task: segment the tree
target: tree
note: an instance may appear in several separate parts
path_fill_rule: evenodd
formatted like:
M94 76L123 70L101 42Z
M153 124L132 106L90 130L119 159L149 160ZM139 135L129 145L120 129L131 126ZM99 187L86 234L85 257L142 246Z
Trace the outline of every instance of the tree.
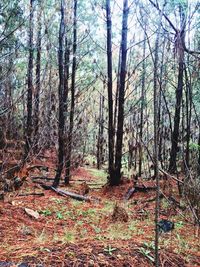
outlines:
M119 91L118 110L118 114L117 135L116 143L115 160L115 174L116 178L111 181L111 185L119 185L121 178L121 171L122 149L123 133L124 117L124 111L125 89L126 75L127 69L126 65L127 57L127 44L128 22L128 14L129 10L128 5L128 0L124 0L123 5L122 29L121 44L121 61L120 72Z
M114 139L113 118L113 88L112 81L113 83L112 72L112 26L111 13L110 0L106 0L106 6L107 36L107 80L108 100L108 147L109 159L108 163L109 167L108 166L109 172L109 183L114 185L115 181L114 162Z
M176 161L178 149L179 132L180 118L181 105L182 99L183 91L184 63L184 54L185 48L184 50L185 38L185 29L186 25L185 12L183 7L180 3L179 7L180 13L180 30L176 30L176 45L178 61L178 80L176 92L176 101L175 110L174 121L174 125L171 143L172 141L170 156L169 167L169 171L173 174L176 170Z
M39 130L39 110L40 98L41 80L40 76L41 74L41 30L42 26L41 21L41 13L42 15L41 8L41 0L38 0L37 22L37 40L36 47L37 51L36 60L36 88L35 99L34 120L34 139L35 151L39 150L38 149Z
M75 0L74 1L73 16L73 52L72 50L73 56L72 66L71 85L71 100L70 115L70 119L69 132L67 142L68 142L67 147L66 164L66 168L65 183L68 184L69 182L70 177L71 159L73 136L74 122L75 102L75 97L76 81L76 77L77 61L76 57L77 49L77 2L79 1Z
M27 82L28 86L27 105L27 113L26 132L26 142L25 153L25 157L27 157L29 153L32 146L32 108L33 88L33 56L34 52L33 47L33 15L34 11L33 6L33 0L30 0L30 6L29 25L29 41L28 45L29 49L29 54L28 71L27 75L28 79Z
M63 97L64 87L64 50L63 46L64 42L65 27L64 22L64 0L61 0L60 5L61 18L60 18L59 39L58 61L59 69L59 85L58 89L59 101L59 112L58 133L58 162L56 174L53 184L54 187L58 187L60 179L63 168L64 162L64 129L65 125L64 108L64 101Z

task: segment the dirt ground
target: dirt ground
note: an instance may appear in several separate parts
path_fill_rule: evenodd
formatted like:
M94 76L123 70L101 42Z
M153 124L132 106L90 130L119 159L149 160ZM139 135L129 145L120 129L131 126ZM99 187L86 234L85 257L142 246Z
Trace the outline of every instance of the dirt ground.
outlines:
M126 179L121 186L110 188L104 186L106 179L106 173L89 166L81 167L73 171L71 184L67 187L61 183L61 188L72 192L81 193L84 180L90 189L88 195L93 199L89 202L81 201L61 196L50 190L43 190L37 182L42 181L50 184L52 180L46 181L44 177L54 177L55 171L55 162L52 153L46 152L45 159L32 162L32 166L39 164L48 166L48 170L39 168L32 168L29 172L28 176L22 187L13 193L8 193L0 204L0 266L77 266L153 266L154 246L154 224L155 190L144 192L136 192L127 202L123 199L132 183ZM200 247L199 238L196 234L196 228L192 223L191 216L187 210L184 211L162 198L161 202L160 217L174 222L176 228L168 233L160 235L160 260L161 266L200 266ZM127 223L121 218L113 220L112 213L116 205L120 206L127 212L128 218ZM142 186L153 186L154 182L150 181L143 181ZM36 217L26 213L26 208L36 212ZM41 193L41 195L26 195L32 193ZM32 178L37 176L43 178L36 180ZM174 196L179 199L175 191Z

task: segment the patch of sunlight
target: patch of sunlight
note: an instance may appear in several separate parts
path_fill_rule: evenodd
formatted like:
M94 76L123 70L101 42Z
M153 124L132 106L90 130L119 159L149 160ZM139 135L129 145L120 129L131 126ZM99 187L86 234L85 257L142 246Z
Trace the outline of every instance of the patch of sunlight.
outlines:
M108 175L105 170L101 170L103 169L99 170L94 168L90 168L86 169L91 173L91 175L97 178L99 178L99 179L98 181L103 184L107 182L107 177Z

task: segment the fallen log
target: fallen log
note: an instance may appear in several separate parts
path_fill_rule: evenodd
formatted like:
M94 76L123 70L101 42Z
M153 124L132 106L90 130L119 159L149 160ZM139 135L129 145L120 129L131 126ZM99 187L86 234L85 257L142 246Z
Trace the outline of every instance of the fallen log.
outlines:
M129 200L131 197L135 192L135 188L133 187L131 188L129 188L124 197L124 200Z
M51 190L62 196L66 197L67 196L77 200L83 201L87 201L89 202L93 199L90 197L78 194L73 192L67 191L60 189L54 188L53 186L42 184L44 183L40 183L40 185L43 189L47 190Z
M87 196L81 195L73 192L67 191L61 189L57 189L53 187L51 187L52 190L59 194L63 196L68 196L73 198L77 200L83 201L87 201L90 202L91 200L91 198Z
M131 198L134 193L139 192L146 192L154 190L156 190L156 187L142 187L136 186L134 187L130 187L124 196L124 200L129 200Z

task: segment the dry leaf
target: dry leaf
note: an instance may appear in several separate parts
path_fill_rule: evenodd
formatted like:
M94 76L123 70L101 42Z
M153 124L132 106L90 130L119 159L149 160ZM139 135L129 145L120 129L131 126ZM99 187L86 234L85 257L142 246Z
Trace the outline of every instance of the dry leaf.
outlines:
M32 217L36 219L40 218L39 217L39 213L38 212L28 208L26 208L24 209L27 214Z

